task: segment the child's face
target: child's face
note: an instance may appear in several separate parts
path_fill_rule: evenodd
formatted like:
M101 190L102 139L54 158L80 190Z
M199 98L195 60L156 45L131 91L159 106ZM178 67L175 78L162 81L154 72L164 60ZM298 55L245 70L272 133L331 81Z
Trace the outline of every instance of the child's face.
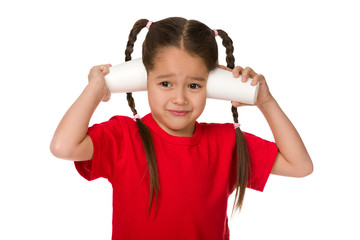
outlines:
M148 72L148 80L147 84L149 104L153 118L163 130L172 135L177 136L192 136L194 132L195 124L196 119L200 116L204 109L206 102L206 85L209 72L202 59L196 56L191 55L185 51L175 47L169 47L160 52L155 59L153 70Z

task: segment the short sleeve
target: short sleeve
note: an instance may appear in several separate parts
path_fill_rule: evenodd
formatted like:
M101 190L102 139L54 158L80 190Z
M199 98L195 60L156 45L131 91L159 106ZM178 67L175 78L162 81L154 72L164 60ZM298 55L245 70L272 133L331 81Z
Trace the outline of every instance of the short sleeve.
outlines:
M259 191L263 191L270 174L275 161L276 156L278 152L278 148L275 143L263 139L251 134L244 132L245 139L248 147L250 162L250 170L249 174L248 187L255 190Z
M94 125L88 129L88 134L92 140L93 148L93 156L91 160L85 161L79 161L75 162L75 166L80 175L86 179L90 181L102 177L111 180L113 169L114 162L119 150L119 146L121 146L122 136L121 125L119 119L113 116L109 121L99 124Z

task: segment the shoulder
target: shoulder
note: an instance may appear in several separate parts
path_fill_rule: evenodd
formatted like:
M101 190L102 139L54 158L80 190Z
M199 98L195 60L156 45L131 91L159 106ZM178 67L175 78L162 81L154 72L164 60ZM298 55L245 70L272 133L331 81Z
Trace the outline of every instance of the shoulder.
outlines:
M127 129L131 130L133 129L137 129L136 124L136 123L131 117L117 115L112 117L108 120L104 122L95 124L89 128L89 131L109 131L113 133L117 132L119 130L123 131Z
M275 144L272 142L267 140L250 133L246 132L243 132L245 139L248 145L249 144L253 145L262 144Z
M136 123L133 118L127 117L129 116L116 115L112 117L108 120L108 122L112 122L122 124L132 125L136 125Z
M233 123L199 123L200 126L204 135L208 137L214 137L220 139L227 142L232 141L236 141L236 131ZM242 132L245 138L248 148L253 148L254 150L258 147L267 147L274 144L273 142L263 139L253 134L244 131Z

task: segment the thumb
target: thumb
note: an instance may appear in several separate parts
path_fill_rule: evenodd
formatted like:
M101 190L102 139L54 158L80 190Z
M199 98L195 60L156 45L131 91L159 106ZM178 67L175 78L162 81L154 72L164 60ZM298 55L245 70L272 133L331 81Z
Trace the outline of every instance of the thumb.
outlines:
M106 87L105 93L103 99L102 100L103 102L107 102L111 99L111 95L110 90Z
M245 106L249 106L251 105L239 102L232 101L231 104L232 102L232 106L237 107L235 108Z

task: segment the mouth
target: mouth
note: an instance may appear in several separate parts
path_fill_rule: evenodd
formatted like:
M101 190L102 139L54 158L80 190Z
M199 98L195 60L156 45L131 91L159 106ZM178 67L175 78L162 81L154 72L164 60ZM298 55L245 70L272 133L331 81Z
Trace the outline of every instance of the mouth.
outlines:
M190 112L188 111L184 111L172 110L168 110L172 115L177 116L184 116Z

